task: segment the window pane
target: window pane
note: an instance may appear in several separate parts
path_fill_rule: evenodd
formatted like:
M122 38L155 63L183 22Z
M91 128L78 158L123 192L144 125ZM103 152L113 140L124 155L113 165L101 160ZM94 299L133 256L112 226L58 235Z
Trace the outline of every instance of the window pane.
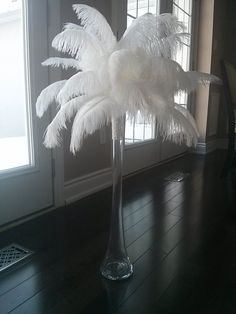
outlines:
M24 5L23 0L0 0L0 40L1 44L0 55L0 66L1 70L0 83L0 164L0 171L31 164L27 115L28 111L27 98L27 81L25 68L26 68L25 60L27 59L25 55L24 29L23 9Z
M190 34L191 34L192 12L192 0L177 0L173 1L173 14L177 16L180 21L183 22L186 28L186 32ZM173 56L173 59L179 63L185 71L188 71L190 67L190 59L191 45L191 40L189 40L190 42L188 42L181 47L177 52L175 56ZM175 96L175 102L186 106L188 98L186 93L183 92L179 93Z
M125 144L129 144L148 140L155 139L155 119L151 119L151 121L145 121L142 116L138 113L136 119L132 119L126 116L125 140ZM146 13L152 13L154 14L159 13L159 0L127 0L127 28L135 18L141 16Z
M137 16L137 7L138 9L137 4L138 4L136 0L129 0L127 3L127 13L131 15L136 18Z

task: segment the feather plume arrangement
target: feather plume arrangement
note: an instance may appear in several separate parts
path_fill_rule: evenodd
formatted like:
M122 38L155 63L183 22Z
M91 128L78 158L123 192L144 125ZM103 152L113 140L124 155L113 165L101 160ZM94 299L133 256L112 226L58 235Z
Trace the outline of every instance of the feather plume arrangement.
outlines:
M190 92L196 89L199 84L205 85L214 82L221 81L216 77L209 74L192 71L185 72L179 64L170 58L180 46L188 40L184 25L174 16L170 14L155 15L148 13L136 19L126 31L121 39L117 41L107 21L95 8L82 4L77 4L72 6L80 22L80 25L69 23L65 25L63 31L54 38L52 46L60 52L69 54L70 58L49 58L42 65L56 67L60 66L65 69L72 67L78 72L69 79L55 82L42 91L37 100L36 107L37 114L40 118L52 103L58 103L58 113L47 128L44 143L47 147L52 148L61 144L61 131L66 128L66 123L74 119L72 129L70 150L75 153L80 149L84 138L112 121L127 114L132 117L140 114L147 118L155 116L157 120L158 132L165 139L169 139L177 143L185 142L189 146L197 144L198 132L193 118L187 110L174 102L174 96L181 91Z

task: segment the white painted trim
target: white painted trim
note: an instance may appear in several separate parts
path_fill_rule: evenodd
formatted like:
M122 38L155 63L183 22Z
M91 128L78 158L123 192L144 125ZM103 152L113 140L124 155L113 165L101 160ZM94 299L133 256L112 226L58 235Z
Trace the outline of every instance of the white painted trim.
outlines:
M51 207L39 210L36 212L19 218L15 220L1 226L0 227L0 233L10 229L14 227L18 226L26 222L37 218L45 214L55 210L55 209L59 209L58 208L54 206L52 207Z
M99 170L83 176L65 182L64 189L65 203L67 204L71 203L91 194L106 188L112 185L112 175L111 168L104 168L106 169Z
M125 143L124 147L124 151L125 150L133 149L134 148L143 146L157 142L158 142L158 139L156 138L152 138L154 139L145 140L139 141L141 142L127 143L129 142Z
M94 172L65 182L64 190L65 200L65 204L69 204L74 202L82 198L99 191L111 186L112 184L112 172L111 168L104 168L106 169L99 170ZM179 158L186 153L182 153L182 154L174 156L170 158L151 165L147 167L143 168L124 176L124 180L128 177L132 176L152 168L168 162L175 159Z
M206 154L207 149L206 148L206 143L198 143L196 147L196 148L191 151L192 152L196 154Z
M226 138L221 138L217 139L210 141L206 143L200 142L202 143L198 143L196 149L191 149L192 154L193 153L200 154L207 154L212 152L218 149L222 149L227 150L228 146L228 139ZM235 142L235 148L236 146L236 140Z
M202 142L200 142L198 143L196 148L190 151L196 154L207 154L214 151L218 148L217 145L217 140L213 140L206 143Z

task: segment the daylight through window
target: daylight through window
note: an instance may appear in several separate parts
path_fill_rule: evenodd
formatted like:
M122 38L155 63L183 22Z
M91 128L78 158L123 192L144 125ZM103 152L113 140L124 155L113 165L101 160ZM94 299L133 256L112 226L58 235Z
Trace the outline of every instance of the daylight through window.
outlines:
M27 115L28 111L26 65L26 58L24 36L24 21L23 16L24 0L0 0L0 40L1 44L0 55L0 66L1 70L0 83L0 171L2 171L30 164L30 154Z

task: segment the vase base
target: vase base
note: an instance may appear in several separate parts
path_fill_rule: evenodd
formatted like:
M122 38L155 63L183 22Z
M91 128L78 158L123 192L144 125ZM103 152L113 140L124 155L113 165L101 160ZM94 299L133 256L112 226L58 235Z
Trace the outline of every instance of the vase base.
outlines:
M106 262L101 268L101 275L107 279L115 281L122 280L129 278L133 273L133 266L130 262L129 260L116 260L118 261L114 261Z

